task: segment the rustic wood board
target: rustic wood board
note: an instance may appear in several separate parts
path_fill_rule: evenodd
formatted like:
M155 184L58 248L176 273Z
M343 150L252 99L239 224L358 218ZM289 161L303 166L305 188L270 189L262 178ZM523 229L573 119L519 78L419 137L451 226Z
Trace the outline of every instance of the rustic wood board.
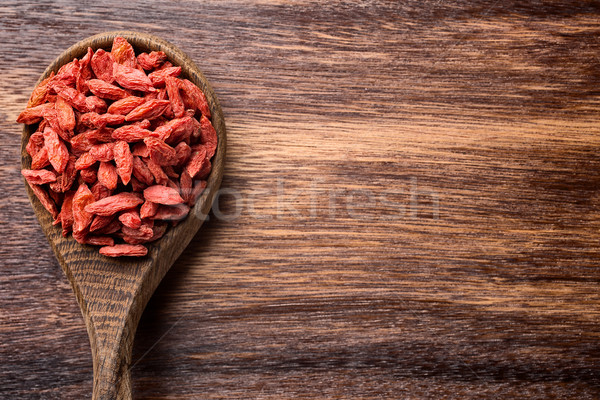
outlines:
M565 398L594 399L600 396L599 296L600 267L600 127L596 122L600 107L600 4L592 1L326 2L251 1L147 2L4 1L0 6L0 133L0 238L0 397L16 399L80 399L91 394L92 368L88 339L74 296L36 221L19 174L20 125L13 123L41 72L62 50L83 38L105 30L128 29L157 34L186 51L207 76L221 101L228 129L228 153L220 205L166 277L143 315L136 338L132 373L135 396L140 399L425 398Z

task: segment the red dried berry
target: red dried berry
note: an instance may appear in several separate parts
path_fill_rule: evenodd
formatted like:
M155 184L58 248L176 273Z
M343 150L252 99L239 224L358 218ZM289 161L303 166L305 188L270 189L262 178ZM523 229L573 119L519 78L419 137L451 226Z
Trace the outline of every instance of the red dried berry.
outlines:
M115 114L126 115L140 105L147 101L144 97L131 96L127 96L118 100L111 104L108 108L108 113Z
M107 52L102 49L98 49L91 59L91 66L94 73L96 77L105 81L105 82L112 83L114 80L113 66L115 62L114 56L110 53Z
M123 192L118 194L104 198L88 205L85 209L89 213L106 216L115 214L121 211L134 208L144 201L134 193Z
M176 153L175 149L167 144L163 141L155 138L145 138L144 142L149 150L150 152L150 158L157 164L162 166L167 165L173 165L177 162Z
M167 67L163 69L156 70L156 71L149 74L148 76L151 81L155 87L161 87L165 85L165 78L168 76L176 77L180 75L181 71L181 67Z
M52 128L48 127L43 131L45 147L48 155L48 159L53 168L59 173L62 173L66 167L69 160L69 153L65 143L61 140L56 132Z
M121 177L121 181L126 185L130 182L133 170L133 156L130 150L128 142L123 141L118 141L114 146L113 150L117 173Z
M135 156L133 159L133 174L138 180L146 185L151 185L154 181L154 176L152 172L144 162L139 157Z
M28 124L28 125L37 123L41 121L44 115L44 111L50 108L54 108L52 104L46 103L47 104L42 104L29 108L27 108L20 113L16 121L19 123Z
M72 204L75 192L71 191L65 192L65 194L60 213L63 237L67 237L68 233L72 230L73 222L73 215Z
M110 190L116 190L118 183L118 174L114 165L110 162L101 162L98 170L97 177L99 182L104 186Z
M113 56L116 63L128 66L128 67L135 68L137 64L134 50L130 44L128 43L126 39L118 36L114 38L112 46L111 53Z
M89 111L87 107L85 95L79 92L75 89L70 87L63 87L57 92L58 96L62 97L64 100L78 111L81 112L85 112Z
M163 100L153 99L149 100L137 107L125 116L125 121L132 122L146 119L151 120L160 117L165 111L168 106L170 106L170 102L167 100Z
M89 90L95 95L101 98L111 100L117 100L122 99L130 95L124 90L118 87L103 80L99 79L90 79L87 83Z
M91 204L95 201L93 195L86 184L80 184L73 198L72 206L73 216L73 233L82 233L86 231L92 220L93 215L88 211L86 210L87 206Z
M166 59L166 54L161 51L153 51L149 53L142 53L137 56L137 60L138 64L145 70L152 70L159 67Z
M142 205L140 208L140 216L143 220L144 219L150 218L154 216L158 210L159 206L159 204L146 200Z
M27 108L31 108L42 104L46 101L46 97L49 90L49 83L53 80L54 76L54 71L52 71L48 78L44 79L33 91L31 95L27 104Z
M155 203L166 205L172 205L184 203L184 201L181 197L178 191L172 188L164 186L159 185L155 185L149 187L144 190L144 196L146 200Z
M88 153L97 161L106 162L113 160L114 156L114 150L115 142L110 142L112 143L107 143L92 145Z
M154 217L154 219L158 220L162 220L177 221L181 220L187 216L189 212L189 207L184 204L180 204L172 206L161 205L158 210Z
M113 66L115 79L121 87L135 91L148 92L155 90L152 82L148 76L144 72L128 66L115 63Z
M179 92L179 87L178 83L177 83L179 79L169 76L165 78L165 83L168 96L173 113L176 118L180 118L184 115L185 109L183 101Z
M132 229L139 229L142 223L139 212L136 209L132 210L125 211L120 214L118 218L121 223L125 226Z
M96 215L93 219L89 229L90 232L98 231L102 230L108 226L115 220L115 216L102 216Z
M56 174L48 170L31 170L25 169L21 171L21 172L29 184L34 185L41 185L53 182L56 182L56 178L57 178Z
M99 250L99 253L105 256L111 257L130 256L143 256L147 255L148 250L145 246L141 245L119 244L115 244L117 245L101 247Z

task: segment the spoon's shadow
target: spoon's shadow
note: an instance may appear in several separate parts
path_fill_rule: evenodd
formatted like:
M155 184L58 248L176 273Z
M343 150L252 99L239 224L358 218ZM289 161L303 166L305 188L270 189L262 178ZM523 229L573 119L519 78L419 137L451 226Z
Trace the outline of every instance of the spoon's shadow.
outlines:
M133 345L131 370L134 398L141 398L167 392L170 386L168 380L164 378L164 369L168 366L169 370L176 369L182 365L174 365L174 355L168 353L172 347L172 340L169 336L179 323L185 319L187 313L192 309L179 299L181 294L189 290L190 276L192 269L196 278L203 273L197 271L199 255L207 254L214 239L214 233L219 224L211 212L209 216L193 239L167 273L157 288L147 305L140 320ZM194 298L203 297L206 293L199 292L194 294Z

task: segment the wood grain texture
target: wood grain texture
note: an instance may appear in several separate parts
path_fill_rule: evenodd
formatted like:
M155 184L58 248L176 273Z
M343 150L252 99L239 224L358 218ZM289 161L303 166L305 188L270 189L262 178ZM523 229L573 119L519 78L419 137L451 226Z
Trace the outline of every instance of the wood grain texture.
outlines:
M0 74L4 87L0 94L0 188L0 260L0 397L24 399L87 399L92 385L89 346L78 307L29 206L19 173L19 126L13 122L46 65L73 42L107 29L129 29L157 34L181 48L201 67L220 99L228 129L228 153L222 188L230 190L159 286L139 324L133 352L132 379L135 399L464 398L593 399L600 397L600 357L599 162L600 6L595 1L435 1L301 2L245 1L117 2L3 2L0 6Z

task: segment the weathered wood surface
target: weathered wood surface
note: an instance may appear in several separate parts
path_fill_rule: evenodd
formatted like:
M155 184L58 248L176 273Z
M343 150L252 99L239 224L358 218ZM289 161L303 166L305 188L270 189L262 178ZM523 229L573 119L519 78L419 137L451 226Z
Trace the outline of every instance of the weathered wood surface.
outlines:
M429 398L598 398L600 394L600 257L600 126L596 123L600 109L600 4L591 1L327 2L244 1L240 2L5 2L0 3L0 133L0 261L0 397L15 399L88 399L92 385L92 360L84 325L75 298L32 212L18 169L21 127L13 122L41 72L61 51L83 38L105 30L128 29L158 34L186 51L210 80L224 110L228 131L228 151L223 186L230 191L166 277L142 317L134 345L132 373L135 399Z

